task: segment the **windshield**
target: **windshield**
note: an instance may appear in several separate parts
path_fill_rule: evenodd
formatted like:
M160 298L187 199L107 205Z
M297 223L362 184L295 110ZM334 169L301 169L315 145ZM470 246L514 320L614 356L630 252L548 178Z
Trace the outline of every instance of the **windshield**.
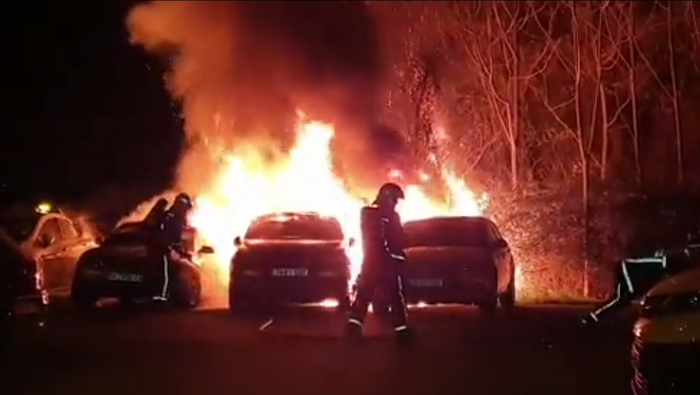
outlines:
M405 223L406 241L406 247L429 247L452 246L470 246L479 247L488 246L491 242L489 235L488 222L482 219L462 218L443 218L439 219L435 219L411 222Z
M119 231L107 237L103 244L103 245L108 246L142 246L148 244L148 238L146 234L142 231L130 230L126 230L122 231Z
M18 243L21 243L27 240L32 234L36 226L42 215L34 212L21 212L12 211L8 212L0 213L0 227L5 230L11 239Z
M343 240L343 233L339 223L333 219L325 219L317 217L308 217L300 216L298 217L289 217L268 219L252 224L245 235L245 239L271 240L288 240L292 239L309 240L325 240L330 241L339 240Z

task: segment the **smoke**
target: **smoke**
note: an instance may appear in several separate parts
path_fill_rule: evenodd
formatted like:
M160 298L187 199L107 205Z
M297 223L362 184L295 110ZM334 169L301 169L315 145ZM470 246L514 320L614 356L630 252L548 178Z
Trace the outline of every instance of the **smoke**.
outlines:
M310 118L332 123L337 127L333 143L335 171L352 186L375 181L378 176L367 173L382 166L368 166L368 158L382 163L382 158L404 151L398 133L385 128L372 128L376 120L382 80L382 68L375 25L365 2L353 1L318 2L314 1L157 1L138 5L130 11L128 22L132 42L166 59L170 68L164 79L172 97L182 104L187 135L194 147L180 165L180 183L189 187L206 179L210 166L203 165L211 158L211 153L196 152L208 142L233 150L238 147L254 145L273 161L288 152L294 142L297 111L302 110Z

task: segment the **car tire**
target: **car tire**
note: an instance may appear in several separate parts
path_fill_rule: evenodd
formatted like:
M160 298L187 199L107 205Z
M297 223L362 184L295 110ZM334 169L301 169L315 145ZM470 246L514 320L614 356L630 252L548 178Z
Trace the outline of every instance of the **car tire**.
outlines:
M507 288L503 293L499 295L498 299L501 306L506 309L511 309L515 307L516 301L516 290L514 278L511 277L509 284Z
M98 298L94 295L88 291L79 286L74 286L71 291L71 298L73 302L80 310L88 311L95 310Z
M183 273L180 286L178 287L178 291L174 301L178 307L186 308L190 309L195 308L200 305L202 297L202 288L201 279L197 274L192 271L188 271Z
M479 309L482 314L487 316L491 316L495 315L498 305L498 297L494 295L494 296L487 298L486 300L480 301L477 305Z
M235 314L239 314L249 312L254 310L251 302L238 293L234 287L230 286L228 296L228 309L230 313Z

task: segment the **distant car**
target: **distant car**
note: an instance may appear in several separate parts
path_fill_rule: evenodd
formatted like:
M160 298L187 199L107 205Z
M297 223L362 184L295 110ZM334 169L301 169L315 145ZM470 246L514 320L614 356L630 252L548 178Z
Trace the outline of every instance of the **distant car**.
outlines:
M4 229L9 237L32 259L38 263L44 274L45 287L51 295L67 295L70 289L76 263L81 254L96 245L95 240L91 237L80 232L73 221L60 211L47 209L44 204L37 207L24 207L0 212L0 228Z
M634 371L632 387L635 395L655 395L700 394L700 381L698 377L698 367L700 367L700 268L694 268L663 280L649 291L641 301L640 315L634 326L634 339L632 349L632 363Z
M42 318L48 307L48 293L45 289L41 267L21 250L17 245L4 231L0 230L0 336L7 333L12 322L26 318Z
M95 306L98 300L105 298L118 298L123 304L141 300L151 300L162 293L164 260L166 252L169 260L170 301L175 305L191 308L200 304L202 289L201 285L202 277L201 268L194 262L194 258L189 252L170 249L164 252L162 245L154 238L158 237L148 228L138 223L133 223L119 228L105 239L100 246L85 252L81 257L76 267L71 295L74 301L78 306L89 309ZM205 245L195 254L213 254L214 249Z
M405 222L407 260L403 266L404 288L407 302L476 304L483 311L489 313L494 312L499 301L503 307L512 307L515 303L515 264L507 242L493 222L485 217L436 217Z
M302 304L320 302L330 299L337 301L340 310L346 308L349 300L350 262L348 255L348 249L353 243L351 239L346 239L341 226L336 218L305 212L287 212L262 216L253 221L242 238L237 236L234 242L237 249L231 261L230 269L229 306L232 311L254 307L288 304Z

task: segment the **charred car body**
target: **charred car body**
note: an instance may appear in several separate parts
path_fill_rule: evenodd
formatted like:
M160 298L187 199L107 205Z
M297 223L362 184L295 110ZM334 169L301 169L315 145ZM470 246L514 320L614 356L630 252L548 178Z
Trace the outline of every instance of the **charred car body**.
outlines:
M168 301L183 307L195 307L201 302L202 269L195 263L196 255L214 253L210 246L203 246L199 251L170 248L162 242L159 234L144 223L127 223L118 228L102 242L100 246L84 253L77 264L72 290L72 298L80 306L87 308L94 307L98 300L104 298L116 298L125 303L141 300L151 300L164 292L163 287L167 287ZM184 245L193 248L194 244L191 231L183 233Z
M262 216L253 221L243 237L237 237L234 242L237 249L231 261L230 271L229 304L231 310L257 307L320 302L329 299L335 299L341 309L348 306L348 284L350 280L350 260L346 249L352 244L352 240L346 240L340 224L335 218L307 212L286 212Z
M16 207L0 212L0 227L6 231L6 235L16 243L24 253L40 267L44 277L44 286L51 295L67 295L70 290L76 263L81 254L96 245L94 238L81 230L74 221L59 210L47 204L41 204L35 207Z
M515 302L515 266L508 244L492 221L482 217L437 217L405 222L407 259L402 270L405 296L408 302L477 304L482 311L490 313L495 310L499 301L503 307L512 307Z
M30 317L32 321L42 320L48 306L48 293L45 288L43 278L43 273L40 265L24 253L14 241L4 231L0 230L0 336L4 337L8 333L12 324L19 320Z

